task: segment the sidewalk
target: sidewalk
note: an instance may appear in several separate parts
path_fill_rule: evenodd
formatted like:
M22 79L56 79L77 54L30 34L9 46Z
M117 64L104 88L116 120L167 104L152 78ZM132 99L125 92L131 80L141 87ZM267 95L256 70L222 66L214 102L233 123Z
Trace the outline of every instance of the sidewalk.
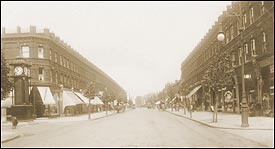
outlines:
M27 121L21 122L19 121L17 128L18 130L21 127L28 125L32 125L42 123L58 123L73 122L84 121L88 121L88 115L87 113L81 115L61 117L51 118L38 118L32 121ZM7 142L17 138L20 137L20 134L16 133L17 132L10 128L12 128L12 126L11 122L7 121L8 122L2 122L1 120L1 143ZM89 120L94 120L110 116L116 113L115 111L108 111L108 112L107 116L105 111L101 112L95 113L91 113L91 119Z
M274 130L274 118L268 117L249 117L248 119L249 127L241 127L241 114L230 113L226 113L218 112L218 122L216 123L212 122L213 118L213 112L192 112L192 118L190 118L190 114L187 110L185 115L183 108L182 110L181 108L179 112L171 111L171 109L167 109L166 111L173 114L192 120L211 127L227 129L234 129L253 130Z

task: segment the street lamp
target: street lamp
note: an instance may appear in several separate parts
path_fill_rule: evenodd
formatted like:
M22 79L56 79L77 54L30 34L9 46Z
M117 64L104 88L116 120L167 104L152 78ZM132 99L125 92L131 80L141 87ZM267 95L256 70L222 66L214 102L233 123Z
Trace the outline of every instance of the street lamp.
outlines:
M243 34L242 34L244 29L243 25L244 25L241 21L242 17L243 19L241 8L241 7L239 4L240 10L240 14L235 14L229 15L231 14L226 15L226 17L237 17L238 21L239 23L240 21L241 27L239 29L240 36L241 50L241 58L242 62L241 65L241 69L242 87L242 98L241 105L242 109L241 116L241 127L249 127L248 120L248 116L249 112L247 98L246 98L245 81L245 76L244 78L245 72L244 65L245 61L244 58L245 52L242 44L243 40ZM224 35L220 35L218 34L217 38L220 39L224 39Z

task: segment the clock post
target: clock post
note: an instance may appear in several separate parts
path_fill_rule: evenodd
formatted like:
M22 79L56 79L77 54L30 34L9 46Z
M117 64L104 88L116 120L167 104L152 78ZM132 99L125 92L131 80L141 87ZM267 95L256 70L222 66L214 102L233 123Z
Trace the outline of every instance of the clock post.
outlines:
M33 111L32 112L33 106L31 102L30 103L29 92L29 85L30 73L30 69L31 65L27 63L26 63L25 59L21 58L17 58L9 65L13 66L14 70L13 76L12 76L14 80L14 102L13 106L9 109L8 108L7 113L13 116L17 117L17 119L24 119L24 120L28 119L32 119L32 115Z

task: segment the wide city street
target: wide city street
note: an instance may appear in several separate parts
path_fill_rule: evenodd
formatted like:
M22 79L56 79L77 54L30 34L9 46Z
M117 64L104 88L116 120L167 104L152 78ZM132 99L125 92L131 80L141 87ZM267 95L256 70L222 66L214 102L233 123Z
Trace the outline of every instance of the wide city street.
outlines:
M23 126L15 130L18 133L23 134L19 138L2 144L2 147L267 147L265 146L240 136L221 129L213 128L195 122L181 117L176 116L167 112L144 108L138 109L139 108L132 110L95 120L90 120L71 122L41 123Z

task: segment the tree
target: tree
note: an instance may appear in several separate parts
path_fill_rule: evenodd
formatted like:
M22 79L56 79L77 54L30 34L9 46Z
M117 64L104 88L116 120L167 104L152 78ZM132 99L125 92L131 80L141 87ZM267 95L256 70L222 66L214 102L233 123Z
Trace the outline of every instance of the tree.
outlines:
M232 77L233 79L233 71L230 70L232 70L231 61L230 55L224 51L218 51L220 52L216 52L212 59L212 60L207 68L208 68L205 72L203 77L206 84L210 87L210 90L213 94L213 96L215 103L214 113L213 118L213 122L217 122L217 106L218 98L217 93L218 95L218 90L228 85L234 84L233 83Z
M8 76L10 70L8 66L7 65L6 61L4 57L4 53L5 52L1 51L1 100L3 100L7 97L13 86L13 85Z
M96 90L95 85L92 81L90 84L89 83L87 87L85 91L84 89L84 96L85 96L90 99L94 99L95 94L96 96Z

